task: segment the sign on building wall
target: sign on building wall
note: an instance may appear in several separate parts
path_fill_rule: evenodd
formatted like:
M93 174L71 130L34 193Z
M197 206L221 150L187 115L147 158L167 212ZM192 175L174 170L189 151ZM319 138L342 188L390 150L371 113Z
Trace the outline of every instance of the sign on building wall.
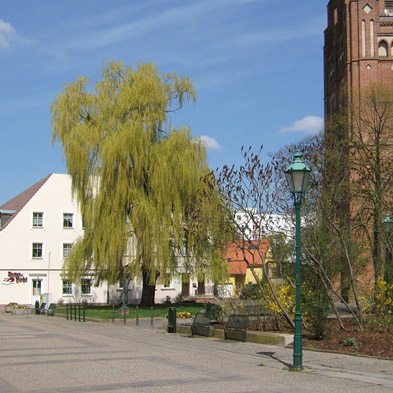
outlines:
M9 270L8 275L9 276L4 278L2 283L5 285L8 285L18 283L26 283L27 281L27 277L24 277L22 273L10 272Z

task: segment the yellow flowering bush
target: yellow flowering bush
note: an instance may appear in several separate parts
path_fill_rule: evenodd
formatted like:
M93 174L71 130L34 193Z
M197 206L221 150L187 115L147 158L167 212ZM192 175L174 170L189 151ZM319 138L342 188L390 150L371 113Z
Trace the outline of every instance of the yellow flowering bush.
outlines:
M193 318L195 316L192 313L188 312L177 312L176 317L179 319Z
M276 295L278 299L283 307L290 315L294 315L295 307L295 293L293 288L289 285L277 284L274 289L275 289ZM271 291L267 291L267 301L264 305L267 310L274 313L281 313L281 310L274 298Z
M390 285L385 281L381 279L378 279L375 284L374 288L370 291L368 295L360 298L360 302L362 306L362 311L369 315L368 322L370 324L375 325L381 328L382 327L393 324L393 284Z

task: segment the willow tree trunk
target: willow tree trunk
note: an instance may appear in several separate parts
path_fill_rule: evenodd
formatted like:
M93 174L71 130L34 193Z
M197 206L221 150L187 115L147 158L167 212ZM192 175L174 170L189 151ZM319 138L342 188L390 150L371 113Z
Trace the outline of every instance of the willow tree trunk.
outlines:
M155 284L151 284L150 280L150 276L143 268L142 270L142 277L143 281L142 296L140 304L140 307L150 307L154 306L155 294L155 290L156 286Z

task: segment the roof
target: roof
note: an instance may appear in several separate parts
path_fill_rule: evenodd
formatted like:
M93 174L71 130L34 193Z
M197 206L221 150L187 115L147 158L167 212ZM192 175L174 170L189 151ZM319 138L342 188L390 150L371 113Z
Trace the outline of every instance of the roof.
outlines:
M50 174L44 178L33 185L7 202L0 206L0 210L7 211L13 211L11 218L5 223L3 227L0 228L0 231L4 229L22 209L38 191L46 182L52 174Z
M236 262L228 262L228 273L231 275L245 275L247 271L247 264L244 262L240 262L234 261Z
M264 239L262 240L242 241L234 242L228 245L225 252L225 259L228 264L228 271L230 275L242 275L246 274L248 264L249 265L258 266L262 266L262 261L261 254L263 258L265 258L270 245L269 239ZM260 252L257 251L259 247Z

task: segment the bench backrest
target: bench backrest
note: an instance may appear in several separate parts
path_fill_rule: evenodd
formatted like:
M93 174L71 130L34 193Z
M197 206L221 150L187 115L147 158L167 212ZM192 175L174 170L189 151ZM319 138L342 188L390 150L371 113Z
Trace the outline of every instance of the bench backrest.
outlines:
M210 318L206 316L205 312L198 312L195 316L194 321L193 319L193 324L196 325L209 325L210 323Z
M246 329L248 325L249 321L249 317L247 315L243 315L233 314L234 315L230 315L228 321L225 328L242 329Z

